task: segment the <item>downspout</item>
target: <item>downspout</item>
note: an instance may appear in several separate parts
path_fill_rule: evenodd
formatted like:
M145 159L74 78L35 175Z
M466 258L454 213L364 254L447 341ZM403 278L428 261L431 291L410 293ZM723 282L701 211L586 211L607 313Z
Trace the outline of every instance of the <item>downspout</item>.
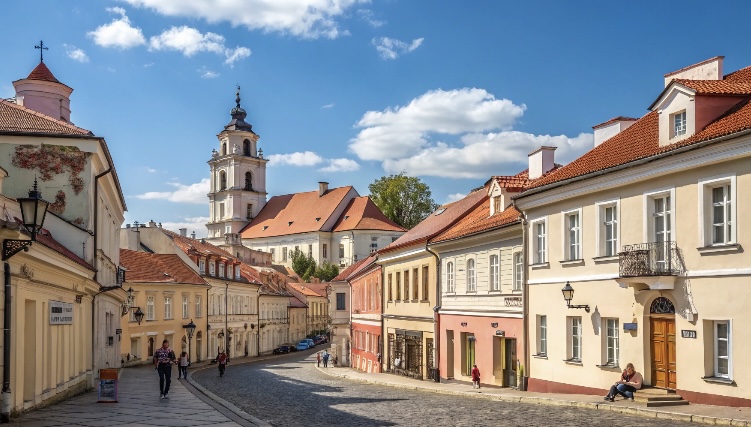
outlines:
M260 357L260 335L261 331L260 324L260 299L261 295L260 291L261 289L259 286L259 294L258 294L256 311L257 319L257 326L258 330L256 334L256 336L257 352L256 357ZM262 288L263 284L261 284Z
M385 270L381 264L379 264L381 271L380 275L381 289L381 305L380 309L381 319L380 318L381 329L380 344L379 353L380 357L378 361L379 365L379 372L382 373L384 372L383 367L383 361L386 360L387 356L385 353L385 341L386 336L385 323L383 316L386 304L386 294L387 290L385 288L386 284L385 279ZM375 262L377 263L377 257ZM389 348L389 352L392 350Z
M11 348L11 276L9 261L4 261L4 309L3 352L3 375L2 398L2 408L0 414L0 422L5 423L10 423L11 391L10 384L11 372L10 368Z
M529 300L528 295L529 293L527 281L528 273L528 241L529 237L527 231L527 222L525 213L521 212L522 238L522 259L524 270L522 288L523 326L522 333L522 337L524 348L524 367L525 371L522 380L522 384L517 385L523 391L527 390L526 378L530 378L530 367L531 359L530 354L529 331ZM512 198L512 204L516 209L516 201Z
M433 381L440 382L440 319L441 299L440 274L441 268L440 259L437 253L433 252L429 247L429 238L426 242L425 250L435 256L436 262L436 305L433 309L434 313L434 317L433 321L434 325L434 349L433 353L435 360L434 369L436 369L436 376Z
M212 285L209 285L206 290L206 309L207 307L206 314L206 340L205 338L206 350L205 354L207 361L210 356L210 349L211 335L209 319L209 311L210 307L209 306L210 302L209 295L209 291Z
M98 180L113 171L111 164L108 169L101 173L95 176L94 183L94 211L93 226L94 230L93 239L93 264L95 268L94 281L101 286L98 279L98 271L96 259L98 248ZM91 335L92 339L91 348L91 363L92 379L94 378L95 372L95 352L94 339L96 331L95 313L96 315L95 304L96 296L103 291L101 291L92 297L91 326ZM82 255L85 259L85 254Z

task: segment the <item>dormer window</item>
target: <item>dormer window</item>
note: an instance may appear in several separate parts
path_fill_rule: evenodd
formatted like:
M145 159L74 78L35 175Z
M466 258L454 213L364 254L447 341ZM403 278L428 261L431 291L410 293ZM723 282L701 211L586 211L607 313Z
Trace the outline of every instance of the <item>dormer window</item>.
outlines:
M501 206L501 198L500 196L496 196L491 199L492 204L492 208L491 215L495 214L502 211Z
M672 137L676 137L685 135L687 127L686 124L686 112L684 109L683 111L676 113L672 115L673 133Z
M215 262L211 261L209 263L209 275L211 276L215 276Z
M205 274L206 272L206 262L204 259L200 259L199 262L199 273L201 274Z

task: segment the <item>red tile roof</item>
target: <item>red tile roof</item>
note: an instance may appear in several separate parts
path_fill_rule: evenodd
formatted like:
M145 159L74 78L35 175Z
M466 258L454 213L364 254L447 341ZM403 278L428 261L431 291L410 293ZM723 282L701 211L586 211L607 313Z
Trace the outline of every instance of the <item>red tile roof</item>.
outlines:
M670 152L680 148L751 129L751 97L745 97L733 107L697 133L690 137L669 145L659 146L659 127L657 110L648 113L628 128L604 142L567 165L532 183L530 189L546 186L593 173L603 171L639 160ZM723 82L734 84L740 82L751 86L751 66L725 76ZM693 81L698 87L705 81ZM517 197L525 197L526 192ZM745 94L744 88L739 96Z
M279 236L318 231L331 231L322 229L339 206L345 202L347 194L355 190L351 185L328 190L323 196L319 196L318 191L305 192L272 197L258 214L241 232L242 238L258 238Z
M49 230L43 228L36 236L38 242L75 262L91 271L96 271L96 268L70 250L54 239ZM16 218L16 220L20 225L22 221Z
M62 83L58 81L46 65L41 61L31 72L26 79L33 80L39 80L57 83Z
M228 252L220 248L209 243L204 242L200 239L193 239L162 228L161 231L171 238L178 247L184 252L189 255L212 256L220 258L227 261L233 261L239 265L241 261Z
M434 236L442 232L455 223L472 210L486 198L487 189L483 187L471 192L461 200L448 204L442 206L394 242L378 251L380 253L385 253L403 248L409 246L423 243Z
M307 284L289 283L288 288L293 290L306 297L322 297L319 293L309 287L312 284Z
M372 262L377 258L375 254L373 254L366 258L362 259L351 265L341 272L336 277L331 280L331 282L338 281L345 281L351 276L355 274L362 269Z
M189 266L176 254L160 254L120 249L120 263L126 270L126 282L167 283L173 283L199 285L208 285L206 281L194 270Z
M521 212L517 210L514 206L510 206L503 211L490 216L490 203L484 202L463 218L463 219L443 233L430 240L434 243L451 240L495 229L519 222L521 218Z
M368 230L399 231L407 231L405 229L386 217L382 212L368 196L354 198L351 200L331 231Z
M722 80L701 80L675 79L672 83L677 83L692 89L698 94L725 95L746 95L751 94L751 82L737 82Z
M60 135L78 135L93 136L93 132L53 118L27 108L5 100L0 100L0 132L38 133Z

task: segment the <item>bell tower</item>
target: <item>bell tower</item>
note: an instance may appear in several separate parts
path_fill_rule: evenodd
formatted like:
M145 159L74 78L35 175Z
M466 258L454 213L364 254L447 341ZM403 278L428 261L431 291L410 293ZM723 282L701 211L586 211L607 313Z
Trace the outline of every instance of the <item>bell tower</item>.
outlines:
M210 189L208 194L210 207L207 239L211 244L226 245L241 245L239 233L260 211L266 203L266 164L268 160L263 158L263 151L258 146L259 135L253 132L251 125L245 121L247 114L240 104L240 87L237 86L236 105L231 111L231 120L217 136L220 147L212 149L211 158L208 162L210 169Z

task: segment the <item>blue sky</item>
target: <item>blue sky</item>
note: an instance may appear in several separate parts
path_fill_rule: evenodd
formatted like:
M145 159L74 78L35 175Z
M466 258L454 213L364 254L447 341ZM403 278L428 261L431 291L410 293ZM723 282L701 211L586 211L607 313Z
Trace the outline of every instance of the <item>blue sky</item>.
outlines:
M32 11L25 0L9 0L2 3L3 38L0 48L0 97L13 97L12 81L25 77L40 60L34 45L45 40L45 62L59 80L75 89L71 98L72 122L108 140L128 204L126 222L155 220L172 229L186 227L204 237L208 210L208 160L234 103L235 84L242 85L242 101L269 163L267 182L269 196L315 190L319 180L334 186L352 185L365 196L370 182L384 175L404 171L428 182L438 203L453 200L485 182L490 175L514 174L526 168L527 154L539 145L557 145L556 160L566 163L592 147L592 126L618 115L640 117L663 88L663 74L717 55L725 55L725 73L751 64L746 31L751 2L725 2L632 2L353 0L37 0Z

